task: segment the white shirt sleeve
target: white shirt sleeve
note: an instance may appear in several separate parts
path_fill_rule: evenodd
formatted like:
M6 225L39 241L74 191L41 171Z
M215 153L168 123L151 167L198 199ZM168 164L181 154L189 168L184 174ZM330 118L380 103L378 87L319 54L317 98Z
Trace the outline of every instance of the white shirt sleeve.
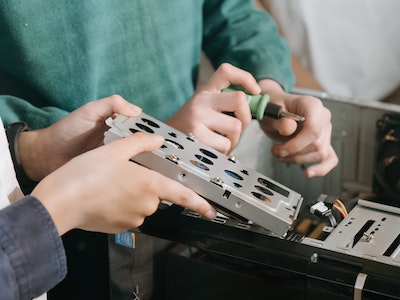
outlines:
M3 208L13 202L17 201L23 197L23 193L22 193L17 180L11 157L9 150L7 138L5 133L3 123L0 117L0 209Z

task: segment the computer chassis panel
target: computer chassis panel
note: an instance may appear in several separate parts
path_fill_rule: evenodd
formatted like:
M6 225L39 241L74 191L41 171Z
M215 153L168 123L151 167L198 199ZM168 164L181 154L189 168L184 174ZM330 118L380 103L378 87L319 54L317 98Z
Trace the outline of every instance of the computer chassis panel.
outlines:
M228 216L218 216L215 220L209 221L192 212L173 205L162 205L156 213L146 219L140 230L146 234L177 242L183 245L204 251L205 255L228 257L221 260L221 265L214 260L211 264L222 270L226 267L226 263L230 258L232 266L242 264L241 271L244 277L254 275L255 270L279 270L286 273L285 277L296 278L304 283L296 293L287 295L285 299L322 299L328 300L345 299L400 299L400 267L398 262L399 242L397 237L400 226L400 215L390 210L384 210L374 208L375 204L362 200L336 228L329 229L324 240L314 239L298 233L293 227L285 237L277 237L258 225L246 223ZM281 296L280 287L285 288L284 284L280 285L279 281L265 279L260 286L260 290L269 290L273 299ZM249 291L249 295L255 296L251 299L265 299L265 294L259 297L257 291ZM216 286L204 279L202 290ZM368 238L364 233L370 234L375 228L380 228L373 238ZM304 206L298 217L307 214L308 208ZM218 286L222 291L231 288L228 286ZM347 230L349 223L355 220L354 225ZM362 214L367 210L371 210L364 218ZM364 224L369 224L367 230Z

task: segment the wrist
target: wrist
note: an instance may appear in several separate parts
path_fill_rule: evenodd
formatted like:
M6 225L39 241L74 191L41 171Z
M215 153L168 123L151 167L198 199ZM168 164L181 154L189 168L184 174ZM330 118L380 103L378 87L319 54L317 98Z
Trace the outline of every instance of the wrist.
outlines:
M262 92L262 94L267 94L280 93L284 92L284 90L280 84L276 81L272 79L261 79L263 80L259 80L258 83L261 88Z
M25 168L21 159L20 150L20 142L19 144L20 137L24 132L28 132L30 130L25 122L19 122L8 125L6 128L6 132L10 151L16 174L17 179L22 190L24 194L28 194L34 187L38 183L32 178L25 172ZM25 152L25 150L22 151Z
M53 179L51 175L41 180L31 193L31 195L38 199L46 209L53 220L59 234L61 236L70 230L76 227L74 223L82 211L74 211L70 209L74 207L73 201L65 201L65 193L60 193L59 181L57 179Z
M19 154L20 162L24 171L28 178L32 180L37 182L44 178L46 162L43 160L44 156L41 151L42 143L38 141L38 131L27 131L25 132L21 132L18 141Z

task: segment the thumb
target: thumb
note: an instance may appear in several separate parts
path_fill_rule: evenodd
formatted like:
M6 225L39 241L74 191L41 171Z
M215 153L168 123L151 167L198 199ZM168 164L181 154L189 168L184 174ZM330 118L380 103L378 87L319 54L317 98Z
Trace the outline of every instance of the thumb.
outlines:
M231 84L240 85L251 94L258 94L262 91L256 80L251 73L227 63L221 65L211 77L208 82L201 87L200 90L215 90L220 91L230 86Z
M123 158L129 159L141 152L152 151L162 146L164 139L161 135L153 134L147 134L139 132L132 135L112 142L103 146L107 149L103 149L111 152L114 156L116 153Z

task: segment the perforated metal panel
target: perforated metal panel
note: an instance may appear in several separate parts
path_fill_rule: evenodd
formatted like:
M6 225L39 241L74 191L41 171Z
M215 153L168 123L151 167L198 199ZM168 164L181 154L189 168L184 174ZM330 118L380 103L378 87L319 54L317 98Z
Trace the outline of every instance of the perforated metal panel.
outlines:
M284 236L292 223L296 218L303 199L301 195L276 181L243 165L233 156L226 156L209 147L205 146L190 135L186 135L144 113L137 118L129 118L122 116L107 121L110 128L105 134L105 143L127 136L139 131L151 134L160 134L166 139L162 147L152 152L144 152L132 158L133 161L155 170L187 186L217 206L224 213L246 219L267 229L280 236Z

